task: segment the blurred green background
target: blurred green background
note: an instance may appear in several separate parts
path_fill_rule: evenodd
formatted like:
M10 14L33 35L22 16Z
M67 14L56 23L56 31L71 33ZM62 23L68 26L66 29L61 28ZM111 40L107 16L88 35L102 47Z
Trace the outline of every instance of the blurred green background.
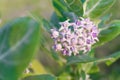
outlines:
M7 22L8 21L17 17L28 15L31 13L31 12L41 16L49 20L51 15L52 15L53 9L51 0L0 0L0 17L2 21L2 24L0 24L1 25L2 25ZM91 78L94 80L120 80L120 60L119 58L116 62L109 66L108 66L104 63L102 63L98 65L100 69L100 72L93 74L91 74ZM117 38L100 47L96 48L96 54L95 52L96 57L103 57L111 54L112 53L120 50L120 36L117 37ZM113 6L108 12L108 13L112 14L110 20L119 19L120 19L120 0L116 0L116 2ZM44 61L43 65L49 64L46 62ZM47 59L46 57L46 60L47 61L50 61L48 60ZM56 65L54 64L53 64L54 66ZM40 60L42 60L41 58ZM50 62L49 63L51 64Z
M35 12L40 15L43 16L48 19L52 13L53 10L51 1L49 0L0 0L0 16L3 22L7 21L20 16L24 16L30 13L31 12Z

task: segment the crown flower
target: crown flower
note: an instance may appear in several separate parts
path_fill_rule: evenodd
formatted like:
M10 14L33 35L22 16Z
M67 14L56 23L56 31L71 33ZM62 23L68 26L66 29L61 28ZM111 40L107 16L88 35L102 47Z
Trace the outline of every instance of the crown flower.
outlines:
M91 46L97 42L98 40L99 42L98 37L99 31L97 26L91 21L90 20L89 18L82 18L80 19L79 19L74 22L68 22L70 21L69 19L63 22L60 22L60 28L58 29L51 29L51 37L54 41L54 45L53 48L55 51L59 51L64 55L71 56L72 54L75 55L79 54L79 51L83 51L83 53L85 53L91 50Z

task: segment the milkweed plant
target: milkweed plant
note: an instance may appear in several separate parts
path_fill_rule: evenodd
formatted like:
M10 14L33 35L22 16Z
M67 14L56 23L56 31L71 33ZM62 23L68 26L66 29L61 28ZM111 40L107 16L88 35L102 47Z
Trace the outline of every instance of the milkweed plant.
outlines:
M52 0L54 11L52 15L50 20L47 20L42 17L41 16L34 13L28 14L28 16L20 17L9 22L8 22L0 28L0 80L92 80L90 74L94 73L99 72L100 68L99 70L98 64L102 62L106 63L108 66L115 62L120 56L120 51L113 53L110 55L100 58L95 57L95 49L100 46L112 40L117 37L120 33L120 20L110 20L111 15L108 11L113 5L114 4L116 0ZM39 53L37 54L35 56L35 53ZM40 56L39 58L37 57Z

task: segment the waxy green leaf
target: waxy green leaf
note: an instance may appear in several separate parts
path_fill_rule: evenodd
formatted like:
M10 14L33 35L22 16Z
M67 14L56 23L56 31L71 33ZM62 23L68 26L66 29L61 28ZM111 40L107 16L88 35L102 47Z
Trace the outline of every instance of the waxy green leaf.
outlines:
M105 12L109 10L109 7L110 9L116 0L106 0L108 1L104 0L90 0L86 1L85 15L84 13L84 15L89 17L93 19L98 18L104 14Z
M67 61L67 65L69 65L79 63L85 63L94 62L98 62L99 63L100 62L109 61L120 58L120 51L118 52L117 52L109 56L102 58L93 58L89 56L85 55L80 55L68 57Z
M108 28L106 29L101 31L99 37L99 42L95 45L98 46L102 45L112 40L117 37L120 33L120 20L114 20L116 21L112 21L108 26L107 24Z
M81 0L64 0L64 4L65 3L67 7L70 12L74 12L78 17L79 15L79 17L83 15L83 4Z
M57 80L56 77L52 76L48 74L44 74L40 75L32 75L24 78L23 80Z
M21 17L23 18L18 18L12 21L7 23L6 25L1 28L0 29L0 80L19 80L17 79L21 76L23 72L29 64L29 63L33 57L36 52L37 48L38 50L39 36L39 24L37 22L30 18L26 17Z

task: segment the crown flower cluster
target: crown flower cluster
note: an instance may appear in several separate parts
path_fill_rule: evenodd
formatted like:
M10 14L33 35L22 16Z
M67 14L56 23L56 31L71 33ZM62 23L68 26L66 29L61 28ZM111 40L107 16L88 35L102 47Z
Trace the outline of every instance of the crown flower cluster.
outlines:
M78 19L74 22L70 22L70 20L69 19L63 22L60 22L60 28L58 29L51 29L51 37L54 41L53 49L55 49L55 51L59 51L64 55L71 56L72 54L75 55L79 54L80 50L81 51L84 53L86 53L91 50L91 46L97 42L98 40L99 42L98 37L99 31L97 26L88 18L81 18L79 19Z

